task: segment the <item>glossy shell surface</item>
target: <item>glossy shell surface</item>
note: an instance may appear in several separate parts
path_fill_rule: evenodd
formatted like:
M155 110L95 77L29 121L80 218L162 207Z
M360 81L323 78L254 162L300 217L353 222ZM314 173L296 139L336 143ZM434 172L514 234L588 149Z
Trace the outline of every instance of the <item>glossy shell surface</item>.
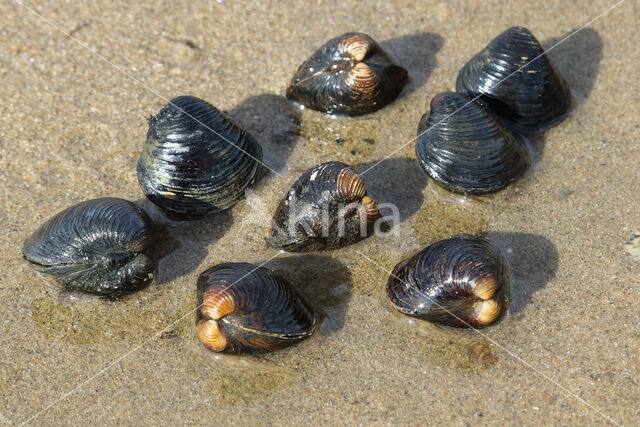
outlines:
M82 202L59 213L42 225L24 242L23 255L28 264L36 270L51 275L67 289L109 296L115 296L140 289L154 280L155 272L153 262L146 253L152 243L152 222L146 213L133 203L126 200L114 198L102 198Z
M273 247L293 252L331 250L358 242L372 233L373 224L380 217L376 201L367 195L365 180L346 164L333 161L318 165L308 170L297 179L279 205L273 218L271 237L266 241Z
M566 82L553 66L537 39L524 27L512 27L495 38L480 52L473 57L460 71L457 78L456 90L472 98L480 96L479 100L484 103L496 114L518 130L533 131L544 129L556 123L563 118L571 103L571 94Z
M530 162L530 156L528 148L521 137L502 124L483 106L457 93L446 92L437 95L431 100L430 109L421 119L415 148L416 154L424 171L439 185L452 192L470 195L493 193L507 186L519 178L526 170Z
M316 329L317 319L312 309L289 283L266 268L244 263L225 263L208 269L199 276L197 283L198 305L199 309L197 322L198 336L204 345L214 351L227 353L266 352L292 345L312 335Z
M362 33L346 33L329 41L300 66L287 91L287 97L297 101L310 108L332 114L344 114L352 116L365 114L378 110L396 98L408 80L408 75L405 69L393 63L391 59L371 37Z
M509 301L509 285L507 264L497 248L483 238L471 236L459 236L429 245L412 257L398 264L389 278L387 285L387 295L396 309L408 315L448 326L481 328L493 323L506 311Z
M179 214L198 216L227 209L232 206L244 196L245 190L257 181L262 171L262 149L253 137L238 127L222 113L207 102L192 96L182 96L172 100L155 116L150 119L147 138L140 156L137 168L138 181L144 193L151 201L165 210Z

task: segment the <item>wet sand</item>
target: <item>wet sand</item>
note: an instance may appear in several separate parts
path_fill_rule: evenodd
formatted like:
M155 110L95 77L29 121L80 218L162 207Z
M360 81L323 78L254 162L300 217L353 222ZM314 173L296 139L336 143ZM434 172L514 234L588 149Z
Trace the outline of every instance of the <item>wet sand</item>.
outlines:
M636 424L639 417L640 263L624 246L640 228L639 144L638 3L630 0L548 53L573 90L574 106L565 120L533 141L535 162L521 181L489 199L461 201L433 189L415 161L412 144L419 120L435 93L454 89L457 70L492 38L513 24L527 26L548 48L613 5L614 1L564 2L453 1L393 2L237 2L163 2L153 5L41 1L25 4L108 60L111 65L17 3L9 1L0 4L0 97L0 203L0 302L3 315L0 354L0 423L63 424L257 423L500 424ZM233 210L196 221L172 222L145 199L136 182L135 167L147 129L146 118L158 112L168 99L184 94L199 96L224 110L263 145L266 161L274 170ZM117 302L63 294L52 280L33 271L21 260L21 242L52 214L83 200L107 195L137 201L160 226L158 282ZM396 314L382 294L389 270L404 257L433 241L461 232L484 234L501 249L510 264L512 305L506 318L480 333L440 328ZM294 281L323 317L318 334L300 345L259 357L219 357L201 346L194 335L195 277L209 266L228 261L261 262L278 255L266 265ZM362 171L383 160L364 175L373 198L399 206L401 222L392 235L372 237L343 250L307 255L280 254L264 245L271 214L288 187L305 169L326 160L342 160ZM373 114L354 119L330 117L294 106L283 97L287 84L301 62L329 38L351 30L371 34L413 78L396 102Z

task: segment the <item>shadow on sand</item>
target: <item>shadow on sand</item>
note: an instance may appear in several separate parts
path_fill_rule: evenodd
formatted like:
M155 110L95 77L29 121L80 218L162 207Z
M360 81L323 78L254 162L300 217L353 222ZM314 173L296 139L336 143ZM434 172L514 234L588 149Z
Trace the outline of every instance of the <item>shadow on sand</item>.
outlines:
M320 334L328 334L339 330L343 327L349 300L351 296L351 274L348 268L341 262L331 257L320 255L302 255L296 256L279 257L269 262L267 267L285 279L295 287L320 316Z
M548 282L554 278L558 267L558 253L554 245L545 237L533 234L523 233L488 233L487 238L499 248L509 265L509 271L511 294L510 312L515 315L532 302L533 295L544 287Z
M417 160L413 160L402 157L393 157L383 160L378 164L378 160L353 166L355 170L361 174L366 171L363 176L366 182L367 192L379 203L382 216L389 216L393 212L386 212L383 204L393 204L398 208L401 222L411 216L422 206L423 200L422 190L428 183L427 176L421 169Z
M277 172L284 167L301 133L301 110L284 97L273 94L264 94L248 98L228 112L233 121L256 138L263 150L264 162Z
M584 28L565 40L561 41L576 31L575 29L562 36L545 41L543 45L545 49L551 49L547 54L558 71L565 79L578 103L582 103L588 98L595 83L603 53L603 42L597 31L591 28Z
M437 34L424 32L426 33L417 33L386 40L380 43L381 47L389 54L396 63L404 68L408 71L410 82L400 94L399 99L420 88L425 84L430 75L437 65L436 54L442 47L444 43L444 38Z
M135 202L149 214L154 223L155 241L154 256L158 271L156 285L169 283L178 277L188 274L197 269L208 254L209 247L224 235L229 229L233 222L231 208L219 213L209 214L204 217L179 221L174 217L170 218L148 200L144 199Z
M547 54L553 65L567 83L573 96L573 104L563 121L569 118L571 111L584 102L589 96L594 85L602 56L603 42L597 31L591 28L584 28L571 36L575 29L562 36L545 41L543 45L545 50L551 49ZM533 152L533 164L542 158L546 141L546 129L541 132L525 135Z

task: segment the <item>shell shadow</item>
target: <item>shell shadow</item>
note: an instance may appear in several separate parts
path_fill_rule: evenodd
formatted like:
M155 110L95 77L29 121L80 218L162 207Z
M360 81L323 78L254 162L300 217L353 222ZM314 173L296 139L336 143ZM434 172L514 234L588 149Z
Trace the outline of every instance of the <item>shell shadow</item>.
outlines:
M408 71L411 80L398 97L399 100L413 91L422 87L426 82L430 75L437 65L436 54L442 47L444 43L444 38L439 35L434 33L423 32L403 36L383 41L379 44L397 63Z
M157 268L157 281L151 286L169 283L178 277L191 273L197 269L208 254L208 247L224 235L229 229L233 222L233 218L231 208L217 214L210 214L203 217L181 221L174 221L169 218L147 199L137 200L136 204L142 207L149 215L154 223L155 245L153 253Z
M355 170L363 175L366 182L367 191L378 203L382 215L388 217L393 214L393 205L398 209L400 222L405 220L419 210L423 202L422 190L426 187L428 180L426 175L420 167L417 161L401 157L395 157L382 160L377 166L378 160L353 166Z
M561 43L563 39L573 33L575 29L562 36L548 40L543 43L544 48L548 49L560 42L559 44L548 52L551 61L569 85L572 93L580 103L587 99L595 83L599 67L603 54L603 42L597 31L591 28L586 28L579 31L574 35Z
M534 169L536 164L542 160L546 143L546 139L545 132L538 132L540 133L521 134L526 141L527 141L527 145L530 149L531 157L531 164L527 171L525 172L524 177Z
M524 307L532 302L533 295L554 278L558 267L558 253L554 245L543 236L525 233L492 233L487 233L487 238L499 248L509 265L509 272L511 295L510 311L513 315L521 312Z
M254 136L262 147L265 163L276 171L280 171L285 165L301 133L301 110L284 97L273 94L264 94L247 98L227 113L239 126Z
M346 313L351 294L352 281L350 270L341 262L328 256L318 255L303 255L297 256L280 257L270 261L267 267L293 285L314 309L320 317L320 324L319 331L321 335L333 333L341 329L344 325Z
M543 45L545 50L552 48L547 54L553 64L566 81L574 98L573 105L570 110L588 98L594 85L602 56L603 42L597 31L591 28L586 28L579 31L565 41L561 41L573 33L575 29L562 36L545 41ZM537 132L522 134L528 139L532 152L532 164L534 165L542 158L546 141L545 134L550 128ZM560 122L568 117L565 116Z

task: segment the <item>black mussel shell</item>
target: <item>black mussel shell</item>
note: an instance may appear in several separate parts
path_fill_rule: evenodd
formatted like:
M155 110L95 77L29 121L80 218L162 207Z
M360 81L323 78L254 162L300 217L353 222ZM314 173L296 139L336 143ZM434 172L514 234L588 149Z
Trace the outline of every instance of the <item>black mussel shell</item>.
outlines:
M200 216L206 213L220 211L231 207L244 196L245 190L259 179L262 169L262 149L255 139L237 126L219 110L203 100L190 96L182 96L172 100L155 116L150 119L146 142L140 155L137 169L138 181L145 195L155 204L167 211L188 216Z
M68 290L80 291L107 296L115 296L138 290L153 281L155 274L153 261L146 254L152 242L153 223L144 210L129 201L116 198L100 198L83 202L60 212L43 224L23 244L23 255L28 264L36 270L51 275Z
M367 195L365 180L346 164L334 160L316 166L308 170L297 179L280 203L272 220L272 232L266 243L273 247L291 252L316 251L336 249L358 242L372 233L374 224L380 216L376 201Z
M300 66L287 91L287 98L297 101L310 108L332 114L343 114L354 116L373 112L383 107L396 98L408 80L407 70L393 63L391 59L371 37L362 33L351 32L332 39L325 44Z
M504 126L484 107L462 95L451 92L445 92L435 96L430 102L430 111L425 114L420 121L415 151L423 169L437 184L454 193L475 195L495 192L505 187L519 178L527 168L530 162L529 150L521 137Z
M398 264L389 278L387 285L387 294L396 309L408 315L448 326L481 328L493 323L506 311L509 301L509 284L507 263L497 248L483 238L472 236L457 236L428 246L409 259Z
M571 95L568 86L563 78L554 68L539 42L525 27L512 27L493 39L484 50L475 55L459 72L455 89L471 98L479 97L494 113L517 129L525 131L537 131L554 124L563 118L571 103Z
M198 307L197 325L199 338L205 346L217 352L231 353L266 352L292 345L312 335L316 329L317 319L312 309L289 283L266 268L244 263L226 263L209 268L199 276L197 283Z

